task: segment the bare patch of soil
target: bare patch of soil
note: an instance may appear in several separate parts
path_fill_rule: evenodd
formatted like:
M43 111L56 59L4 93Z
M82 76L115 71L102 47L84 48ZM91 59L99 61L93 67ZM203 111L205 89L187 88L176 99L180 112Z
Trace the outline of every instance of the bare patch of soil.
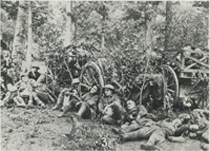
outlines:
M50 108L46 109L41 109L35 108L31 109L19 108L1 108L1 150L140 150L140 145L146 142L145 140L140 141L128 142L122 144L118 144L117 139L118 136L112 133L111 130L113 126L102 124L98 119L92 120L85 120L81 119L76 123L69 117L58 118L57 115L61 112L57 111L53 111ZM162 144L158 146L163 150L182 150L197 151L202 150L200 146L200 141L187 138L186 143L174 143L167 141Z

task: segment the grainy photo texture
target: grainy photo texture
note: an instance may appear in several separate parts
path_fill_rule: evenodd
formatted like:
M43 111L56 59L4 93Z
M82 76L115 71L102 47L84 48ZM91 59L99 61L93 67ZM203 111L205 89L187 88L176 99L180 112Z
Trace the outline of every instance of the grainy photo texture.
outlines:
M141 150L145 151L154 150L177 151L181 150L190 151L204 151L209 150L209 36L209 1L65 1L8 1L2 0L1 5L1 98L0 104L1 108L1 150L91 150Z

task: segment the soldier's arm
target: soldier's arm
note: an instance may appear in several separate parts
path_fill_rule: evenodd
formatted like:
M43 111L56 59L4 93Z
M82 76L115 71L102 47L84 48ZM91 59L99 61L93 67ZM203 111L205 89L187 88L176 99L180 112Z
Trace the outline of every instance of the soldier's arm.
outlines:
M45 75L41 74L37 80L38 83L43 83L45 80Z
M103 111L104 106L103 105L101 102L99 102L98 107L99 112L102 113Z

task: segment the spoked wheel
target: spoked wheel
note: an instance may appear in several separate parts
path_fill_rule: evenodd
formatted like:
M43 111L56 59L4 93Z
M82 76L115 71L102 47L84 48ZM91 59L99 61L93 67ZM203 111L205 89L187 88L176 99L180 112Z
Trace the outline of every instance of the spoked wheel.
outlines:
M91 87L94 83L98 85L101 90L104 86L104 81L101 69L99 67L95 62L89 61L91 62L86 63L83 69L82 70L80 78L80 82L79 87L80 96L86 93L90 90Z
M208 109L209 107L209 84L208 80L204 79L203 80L199 79L193 79L196 80L194 84L191 88L187 95L190 100L195 103L196 107L203 109Z
M160 71L161 73L164 77L166 83L165 86L165 99L167 100L164 100L170 104L166 104L170 106L171 106L176 103L177 99L179 95L179 82L176 74L173 69L170 66L164 65L160 67Z

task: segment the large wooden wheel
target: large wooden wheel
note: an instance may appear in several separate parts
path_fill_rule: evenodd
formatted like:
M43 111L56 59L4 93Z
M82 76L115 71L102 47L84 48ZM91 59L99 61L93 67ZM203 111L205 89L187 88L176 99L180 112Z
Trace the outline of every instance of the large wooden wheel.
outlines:
M102 72L100 68L95 62L91 61L87 62L89 63L86 63L82 70L80 78L80 82L79 87L80 96L88 92L90 89L92 85L92 84L96 83L99 87L101 90L104 86L104 81Z
M164 100L170 104L167 105L171 106L176 103L177 99L179 96L179 82L176 74L172 68L170 66L166 65L161 65L163 66L160 66L159 72L164 76L165 84L165 99L167 100Z
M209 83L208 79L194 79L195 81L193 85L191 87L190 91L186 94L189 100L190 98L191 102L194 102L197 108L206 109L208 109L209 105Z

